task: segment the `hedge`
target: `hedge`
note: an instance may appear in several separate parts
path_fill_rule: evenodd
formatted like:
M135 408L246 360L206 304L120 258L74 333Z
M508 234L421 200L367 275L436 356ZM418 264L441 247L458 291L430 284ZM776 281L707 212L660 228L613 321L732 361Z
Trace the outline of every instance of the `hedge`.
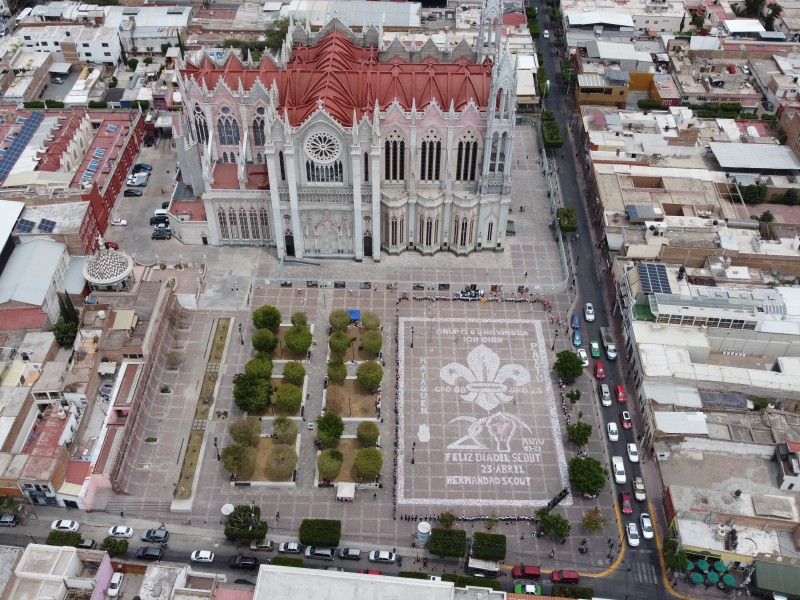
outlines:
M542 121L542 133L544 144L546 148L560 148L563 144L562 134L558 123L551 121Z
M551 596L556 597L582 599L592 599L594 596L594 592L592 588L572 585L554 585L551 591Z
M640 109L658 109L663 108L661 103L659 100L649 99L641 99L636 103Z
M315 519L304 519L301 523L299 531L299 540L303 545L312 546L324 546L335 547L339 545L341 534L341 521L337 520Z
M427 580L429 576L427 573L421 572L416 572L402 571L398 573L398 577L406 578L415 579Z
M304 568L303 560L298 558L288 557L282 556L278 556L270 559L270 564L277 566L282 566L300 568Z
M541 97L545 97L548 93L547 84L547 75L546 71L544 67L539 67L537 70L537 83Z
M467 546L466 531L453 529L433 528L427 549L433 554L440 557L451 557L460 558L464 556L466 551Z
M495 560L497 561L504 560L506 555L506 536L498 534L491 534L483 532L476 532L473 537L472 550L472 556L478 559L487 560Z
M489 588L495 591L500 591L501 589L500 583L497 580L473 577L469 576L447 573L442 574L442 581L446 581L454 583L455 587L464 588L469 586Z
M561 231L566 233L575 232L577 229L577 213L575 209L569 208L559 208L557 211L558 224Z

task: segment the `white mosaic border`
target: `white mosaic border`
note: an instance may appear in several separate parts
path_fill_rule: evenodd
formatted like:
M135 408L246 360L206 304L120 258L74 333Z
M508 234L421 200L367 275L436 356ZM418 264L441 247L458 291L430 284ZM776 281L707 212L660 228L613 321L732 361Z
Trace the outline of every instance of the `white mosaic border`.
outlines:
M406 350L405 337L406 324L417 323L458 323L463 325L465 319L453 318L399 317L398 322L398 383L399 387L397 400L398 412L398 438L396 474L397 480L396 501L398 505L427 505L452 507L458 505L477 507L506 506L539 508L547 505L548 499L524 501L514 500L463 499L459 500L438 498L407 498L405 494L405 470L407 462L405 452L404 384L405 378L405 354ZM480 324L515 324L534 325L536 340L531 346L534 363L532 371L542 379L555 445L562 487L569 487L568 467L564 451L560 424L547 353L541 321L521 319L480 319ZM559 504L563 506L571 506L573 502L571 494Z

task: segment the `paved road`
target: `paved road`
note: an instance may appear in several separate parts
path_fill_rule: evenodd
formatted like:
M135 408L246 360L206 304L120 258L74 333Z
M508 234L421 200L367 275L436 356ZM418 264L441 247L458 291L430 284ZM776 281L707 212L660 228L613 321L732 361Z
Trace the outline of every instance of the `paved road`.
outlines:
M544 103L546 109L554 113L564 135L565 143L563 148L550 154L551 166L555 165L557 182L562 205L577 210L579 217L579 229L569 242L580 306L590 301L595 309L596 317L594 322L586 323L581 314L584 347L588 347L588 340L600 340L599 328L611 326L613 317L609 310L606 288L608 282L603 276L604 259L600 250L596 248L590 225L593 218L585 201L586 195L579 181L579 167L576 161L576 151L568 127L572 114L565 98L566 89L561 84L559 60L552 52L552 28L547 26L547 7L544 2L538 0L532 4L539 10L542 27L551 29L551 38L539 39L539 49L544 56L544 65L551 83L550 92ZM638 548L624 547L625 555L610 576L590 582L598 595L611 594L620 597L624 588L626 600L637 598L666 598L668 593L663 584L661 567L655 540L643 540ZM625 444L637 442L636 428L627 430L620 428L619 442L606 442L609 455L624 456L628 483L615 487L615 498L622 489L632 492L630 483L633 477L642 475L642 465L630 463L625 453ZM615 386L625 383L619 362L610 362L603 357L607 383L614 397ZM613 421L619 424L620 414L625 409L635 414L639 407L615 402L611 407L600 408L605 422ZM623 523L638 522L639 515L647 510L647 506L634 501L633 514L623 517ZM609 553L612 557L620 553L620 545L618 540ZM633 396L633 389L627 389L628 396ZM620 347L620 354L624 353L624 348Z

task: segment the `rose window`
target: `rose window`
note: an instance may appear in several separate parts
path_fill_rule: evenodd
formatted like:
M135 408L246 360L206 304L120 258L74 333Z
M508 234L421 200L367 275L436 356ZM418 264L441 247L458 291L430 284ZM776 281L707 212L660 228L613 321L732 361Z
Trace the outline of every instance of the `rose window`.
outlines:
M341 152L340 143L336 137L328 133L321 132L311 135L306 141L306 152L308 156L318 163L325 164L331 163L338 158Z

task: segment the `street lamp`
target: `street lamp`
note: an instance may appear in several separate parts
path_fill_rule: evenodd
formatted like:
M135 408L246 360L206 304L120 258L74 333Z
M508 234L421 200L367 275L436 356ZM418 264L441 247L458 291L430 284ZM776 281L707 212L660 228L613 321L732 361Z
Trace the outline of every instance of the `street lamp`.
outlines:
M553 343L551 349L551 351L554 351L556 342L558 335L558 330L555 330L554 334L554 338Z
M414 328L412 325L411 330L411 339L410 348L414 349Z
M412 456L411 463L412 465L415 464L415 448L416 442L413 442L412 445Z

